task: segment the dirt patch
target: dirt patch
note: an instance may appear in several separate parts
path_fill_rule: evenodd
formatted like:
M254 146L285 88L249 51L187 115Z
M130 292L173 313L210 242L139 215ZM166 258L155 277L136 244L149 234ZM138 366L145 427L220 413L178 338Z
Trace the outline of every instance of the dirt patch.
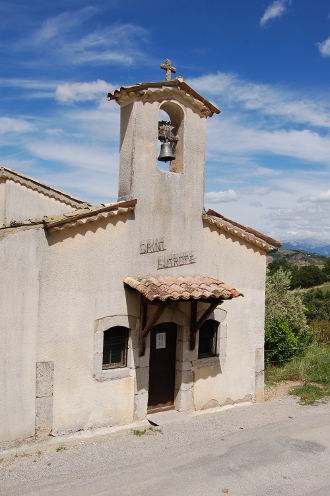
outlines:
M302 385L304 383L301 381L281 381L281 382L273 384L266 384L265 387L265 401L270 401L272 400L286 397L288 395L288 391L293 387Z

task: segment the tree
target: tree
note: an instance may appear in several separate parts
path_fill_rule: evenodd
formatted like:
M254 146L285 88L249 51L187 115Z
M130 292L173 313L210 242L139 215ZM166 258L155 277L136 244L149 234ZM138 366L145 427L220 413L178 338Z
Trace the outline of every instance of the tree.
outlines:
M305 309L300 294L297 292L290 291L291 279L291 274L281 268L272 274L268 273L266 285L266 302L265 325L265 356L266 362L272 362L275 357L277 362L284 362L296 354L300 354L304 352L307 346L311 341L311 334L308 327L305 313Z
M323 268L323 271L324 273L327 277L328 279L330 276L330 257L328 257Z
M272 274L268 274L266 284L266 310L265 321L266 325L271 323L274 319L283 319L287 320L293 330L307 331L308 327L305 315L305 309L301 297L298 293L290 291L291 281L291 275L281 268Z

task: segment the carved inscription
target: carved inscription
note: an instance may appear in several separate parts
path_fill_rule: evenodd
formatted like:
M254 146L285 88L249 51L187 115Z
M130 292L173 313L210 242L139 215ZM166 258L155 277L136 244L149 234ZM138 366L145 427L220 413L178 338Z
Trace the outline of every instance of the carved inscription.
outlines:
M188 251L190 252L174 253L167 256L162 256L158 257L157 269L163 269L185 265L196 263L196 259L193 251Z
M145 254L158 252L167 250L166 249L164 240L163 236L162 238L158 238L154 239L144 240L140 242L140 254Z

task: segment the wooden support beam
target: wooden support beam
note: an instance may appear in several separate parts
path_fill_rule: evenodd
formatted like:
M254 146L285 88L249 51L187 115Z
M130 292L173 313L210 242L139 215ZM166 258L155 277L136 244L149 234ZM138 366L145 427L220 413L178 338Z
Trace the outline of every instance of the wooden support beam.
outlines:
M190 350L194 350L196 342L196 333L204 323L210 316L221 301L221 299L216 299L210 303L210 305L205 311L196 324L197 306L197 301L192 300L191 312L190 335ZM196 305L196 307L193 307L193 301Z
M145 340L148 334L157 322L161 316L165 309L167 305L163 304L157 305L157 308L154 314L150 318L147 322L147 302L144 298L142 305L146 305L145 309L142 307L142 314L140 334L139 338L140 344L140 356L143 356L145 352Z
M197 300L191 300L191 308L190 327L190 350L194 350L195 349L196 339L196 332L195 332L197 316Z

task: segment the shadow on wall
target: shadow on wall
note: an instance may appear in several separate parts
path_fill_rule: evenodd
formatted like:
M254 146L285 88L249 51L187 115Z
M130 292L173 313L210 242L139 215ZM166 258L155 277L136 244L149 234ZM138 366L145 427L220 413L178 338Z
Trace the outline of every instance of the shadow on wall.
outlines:
M128 221L135 219L135 211L128 212L118 215L106 217L96 221L87 222L86 224L81 224L71 227L67 227L60 231L46 231L46 238L49 246L62 242L69 238L74 238L78 235L83 236L88 232L96 233L97 230L101 229L105 230L110 224L114 226L120 222L125 223Z

